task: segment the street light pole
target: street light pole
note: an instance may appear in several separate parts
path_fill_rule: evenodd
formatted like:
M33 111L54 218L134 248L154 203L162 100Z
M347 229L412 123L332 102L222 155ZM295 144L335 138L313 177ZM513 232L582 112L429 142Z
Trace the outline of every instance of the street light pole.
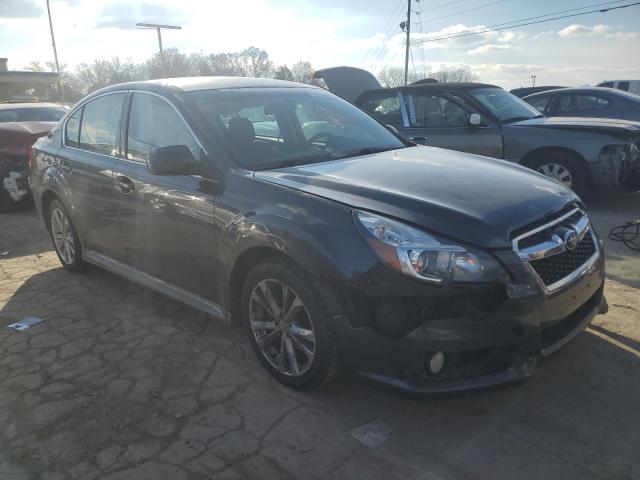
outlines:
M60 74L60 70L55 40L49 3L49 0L46 0L46 4L50 29L52 44L57 75L57 81L59 94L61 103L64 103L64 96L61 83Z
M532 81L532 87L535 87L536 75L531 75Z
M182 26L170 25L153 24L145 23L137 23L135 27L141 28L152 29L156 29L157 33L161 66L163 77L166 76L165 67L165 62L162 43L161 33L161 29L167 29L180 30Z

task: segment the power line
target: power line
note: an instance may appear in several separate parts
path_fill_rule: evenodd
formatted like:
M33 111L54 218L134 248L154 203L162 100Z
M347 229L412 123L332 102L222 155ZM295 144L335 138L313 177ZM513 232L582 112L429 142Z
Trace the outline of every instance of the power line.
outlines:
M402 11L403 0L398 0L398 1L395 7L392 11L393 12L388 18L383 29L382 28L382 33L385 35L394 22L394 18L397 18L398 13ZM370 60L376 57L385 49L384 42L381 46L369 48L362 62L366 64L368 58Z
M640 2L635 2L630 4L612 7L567 15L564 15L548 19L539 20L516 24L503 27L495 28L495 26L484 27L484 29L480 31L473 31L478 29L473 29L456 34L448 35L434 38L418 39L412 43L427 43L437 41L470 36L493 32L513 28L548 22L552 21L580 16L595 13L605 13L614 10L626 8L633 6L640 5ZM529 17L531 18L521 20L523 21L540 17Z
M464 31L465 33L474 31L479 30L483 30L487 28L492 28L525 21L541 18L577 11L584 10L589 8L598 7L611 4L624 2L629 0L613 0L584 6L565 10L558 11L546 14L529 17L524 18L501 23L492 25L487 27L478 27L470 29Z
M474 11L481 9L507 1L508 0L495 0L495 1L482 5L473 8L462 10L457 12L442 16L430 19L424 22L425 23L433 22L439 20L447 18L469 12Z
M456 1L449 2L435 6L436 7L431 8L428 10L429 12L440 9L446 7L463 2L468 0L454 0Z

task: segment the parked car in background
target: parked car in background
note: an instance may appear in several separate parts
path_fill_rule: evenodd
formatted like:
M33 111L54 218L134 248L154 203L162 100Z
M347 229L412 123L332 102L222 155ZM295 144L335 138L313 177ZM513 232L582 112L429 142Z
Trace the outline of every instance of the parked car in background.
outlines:
M629 121L592 118L547 118L524 101L496 86L478 83L448 84L431 83L391 88L366 89L377 81L369 72L351 67L336 67L315 72L316 77L323 78L329 89L360 107L383 123L391 126L406 138L416 143L462 151L517 162L555 179L580 194L589 188L600 189L619 188L640 166L640 124Z
M599 87L588 87L584 88L568 88L548 91L527 96L522 99L535 108L542 114L549 117L561 116L566 117L592 117L630 120L640 122L640 96L622 91Z
M540 86L536 87L529 87L515 88L508 92L520 98L536 93L563 88L567 88L562 86Z
M640 80L614 80L610 81L605 81L595 86L615 89L620 90L638 95L640 95Z
M577 196L559 183L515 164L453 151L415 146L348 102L320 88L276 80L215 77L200 77L129 83L105 88L83 99L47 137L36 141L29 176L36 206L42 216L63 267L78 272L89 262L153 288L222 319L233 319L246 327L251 346L267 371L282 383L295 388L318 388L335 379L343 368L389 386L418 393L453 392L524 381L534 372L538 359L550 355L580 333L600 310L603 298L604 260L600 242Z
M27 121L50 122L58 122L67 111L65 107L52 103L34 102L32 103L0 103L0 123L11 122L23 122Z
M47 135L68 110L64 107L51 103L35 103L0 103L0 212L10 211L13 205L29 197L29 188L27 178L27 168L28 155L31 145L42 136Z

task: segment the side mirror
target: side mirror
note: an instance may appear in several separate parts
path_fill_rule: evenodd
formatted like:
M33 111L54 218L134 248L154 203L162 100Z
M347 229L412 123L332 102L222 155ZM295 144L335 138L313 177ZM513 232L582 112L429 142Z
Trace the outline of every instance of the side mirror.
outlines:
M197 162L193 155L187 146L183 145L170 145L172 146L156 147L150 149L146 163L147 169L152 175L182 175L195 173Z
M472 127L476 127L480 125L482 121L482 119L480 115L476 113L473 113L469 115L468 121L470 126Z

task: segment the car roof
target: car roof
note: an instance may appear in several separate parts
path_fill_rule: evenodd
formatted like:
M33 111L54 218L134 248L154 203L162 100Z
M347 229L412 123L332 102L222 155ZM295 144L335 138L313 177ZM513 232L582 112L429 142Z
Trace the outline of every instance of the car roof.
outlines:
M490 84L469 82L467 83L434 83L412 84L404 86L377 89L369 90L363 93L362 96L372 93L384 92L394 90L402 90L406 89L417 90L457 90L464 91L477 88L502 88L498 86Z
M13 103L10 102L6 103L0 103L0 109L33 108L59 108L64 109L64 107L58 104L53 103L39 102L29 102L17 103L19 102Z
M295 82L271 79L247 77L238 77L211 76L207 77L190 77L168 78L117 84L99 91L104 92L116 90L131 89L166 88L185 92L203 90L242 88L272 88L276 87L285 88L319 88L309 85Z
M558 92L577 93L599 93L609 95L617 95L635 101L640 101L640 96L627 92L606 87L572 87L568 88L563 88L534 93L523 98L532 98L544 95L553 94Z

